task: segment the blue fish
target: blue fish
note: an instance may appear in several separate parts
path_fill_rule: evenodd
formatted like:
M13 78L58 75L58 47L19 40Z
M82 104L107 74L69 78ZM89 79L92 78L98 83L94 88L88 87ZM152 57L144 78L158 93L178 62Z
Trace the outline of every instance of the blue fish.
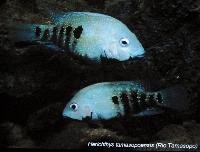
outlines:
M56 13L51 16L53 23L44 25L40 24L16 24L12 26L13 32L13 40L16 42L23 41L27 41L50 42L46 44L51 48L55 44L57 49L62 48L60 49L68 50L78 55L85 56L92 60L96 61L100 61L102 57L110 59L115 59L120 61L124 61L130 58L139 57L143 57L145 52L143 47L137 38L135 34L130 31L127 26L120 21L110 16L102 14L97 13L85 12L70 12L68 13Z
M163 112L167 109L177 110L178 111L182 111L186 110L188 106L188 102L186 96L187 92L182 86L178 85L158 91L152 92L146 92L143 86L139 82L129 81L118 81L116 82L106 82L94 84L86 87L80 90L69 102L64 109L63 116L66 117L78 120L83 120L87 119L92 120L107 120L118 117L122 117L126 116L128 117L143 116L149 116L159 114Z

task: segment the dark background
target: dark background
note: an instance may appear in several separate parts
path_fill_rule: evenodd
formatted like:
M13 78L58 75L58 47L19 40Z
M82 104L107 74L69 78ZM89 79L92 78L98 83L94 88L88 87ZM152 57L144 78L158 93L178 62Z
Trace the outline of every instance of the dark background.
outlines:
M200 144L200 114L199 110L200 106L199 100L200 68L199 64L200 48L200 0L28 0L2 0L0 3L0 112L1 119L0 124L0 147L41 148L61 148L63 149L86 148L89 141L104 141L138 143L154 143L158 142L187 143ZM49 11L87 11L103 13L110 15L122 21L136 34L146 51L145 59L138 59L121 62L106 60L99 64L77 56L72 54L60 52L50 49L42 45L34 44L21 44L20 47L13 44L10 38L12 34L7 25L13 22L36 23L44 23L51 22L49 15ZM178 84L182 85L187 89L190 106L188 111L183 113L164 113L155 117L110 120L110 121L91 123L80 122L63 119L62 114L65 105L76 92L85 86L99 82L108 81L118 81L120 80L138 80L144 83L146 88L150 90L157 90Z

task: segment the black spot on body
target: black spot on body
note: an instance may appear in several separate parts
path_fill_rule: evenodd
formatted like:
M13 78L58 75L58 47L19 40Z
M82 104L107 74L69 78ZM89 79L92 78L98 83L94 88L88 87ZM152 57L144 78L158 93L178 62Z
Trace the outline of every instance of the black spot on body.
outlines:
M118 97L117 96L113 96L112 98L112 102L115 104L119 104Z
M55 27L53 29L53 34L51 38L51 41L54 43L58 42L57 41L57 35L58 29L59 28Z
M69 25L66 29L66 37L70 37L70 34L72 30L72 27L70 26Z
M76 28L75 29L73 32L74 32L74 37L77 39L79 39L81 35L83 30L82 26L79 26Z
M140 102L140 104L139 102L141 109L145 109L147 106L146 101L145 103L146 95L145 93L141 93L140 96L140 100L139 98Z
M138 96L137 91L133 91L132 93L131 91L131 102L133 109L133 113L135 114L141 112L141 109L138 102Z
M44 33L41 40L43 41L47 41L49 38L49 29L46 29L44 32Z
M149 94L148 97L148 104L151 108L152 107L156 105L155 101L154 94Z
M66 31L65 35L66 33L66 38L65 43L66 49L69 49L70 39L72 28L73 27L70 26L66 27Z
M64 31L65 30L63 26L62 26L59 33L58 46L61 47L63 46L63 43Z
M64 33L64 31L65 29L63 25L60 30L60 35L63 35Z
M125 115L129 115L130 113L130 109L128 95L126 93L122 93L120 97L123 105L124 105L124 107Z
M37 26L35 30L35 34L36 38L39 38L41 35L41 28Z
M159 93L158 93L156 98L159 104L160 102L160 104L163 103L163 99L161 94Z

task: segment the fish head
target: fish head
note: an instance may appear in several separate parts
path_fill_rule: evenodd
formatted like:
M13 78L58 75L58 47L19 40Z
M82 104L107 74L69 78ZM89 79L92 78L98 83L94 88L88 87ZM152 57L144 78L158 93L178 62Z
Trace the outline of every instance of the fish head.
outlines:
M87 104L89 103L85 101L83 97L75 95L69 102L66 106L63 112L63 117L65 118L69 118L77 120L83 120L89 118L90 120L91 116L92 108L90 104ZM93 117L94 119L94 115L93 113Z
M106 42L107 40L107 45L104 49L104 53L107 58L112 58L116 59L120 61L124 61L130 59L128 58L143 57L145 52L143 47L142 45L134 33L131 32L126 25L119 21L117 23L113 24L114 25L110 27L109 34L107 37ZM108 27L109 29L109 26Z
M112 97L111 98L112 91L109 90L111 89L103 86L99 86L98 84L96 85L92 85L82 89L68 102L63 112L63 117L68 118L79 120L100 120L104 119L104 120L113 118L118 115L117 110L117 109L111 101Z

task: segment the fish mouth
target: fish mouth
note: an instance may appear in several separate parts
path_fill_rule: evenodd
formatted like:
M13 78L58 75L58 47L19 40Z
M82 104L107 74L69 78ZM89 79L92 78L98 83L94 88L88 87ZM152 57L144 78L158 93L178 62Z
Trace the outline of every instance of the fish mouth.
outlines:
M145 56L145 53L138 55L135 57L142 58Z
M73 119L70 117L63 111L62 115L64 119L65 118L68 119L68 118Z
M69 117L68 116L63 114L63 118L69 119L67 118L73 119Z
M65 116L63 118L70 121L74 121L75 120L69 117Z

